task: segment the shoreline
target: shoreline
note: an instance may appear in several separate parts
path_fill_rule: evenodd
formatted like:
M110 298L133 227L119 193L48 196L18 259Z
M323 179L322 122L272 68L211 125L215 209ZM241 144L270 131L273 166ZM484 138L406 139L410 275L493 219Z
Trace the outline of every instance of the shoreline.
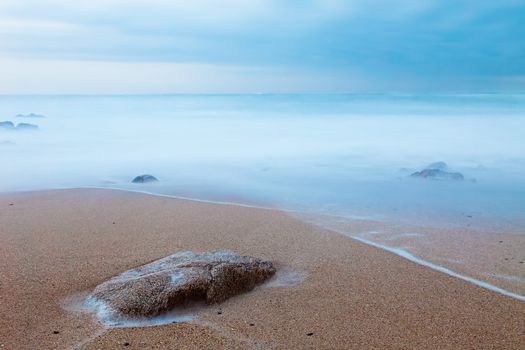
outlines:
M450 266L440 264L434 261L428 260L413 253L398 247L369 239L353 234L349 234L339 227L330 225L325 225L309 218L318 216L335 220L344 220L351 223L358 221L362 221L373 225L377 223L393 226L393 223L374 220L356 218L354 219L338 215L325 213L321 214L291 209L283 209L274 207L226 201L218 201L151 192L146 190L138 190L115 187L88 186L73 188L62 188L54 190L66 190L89 189L117 191L149 195L150 196L208 204L235 206L239 207L281 212L293 215L301 220L319 227L361 242L382 250L395 254L410 261L415 263L463 280L467 282L503 295L511 297L521 301L525 301L525 274L522 276L511 275L516 279L514 284L508 283L512 290L505 289L505 284L501 281L492 280L486 276L478 274L474 276L469 276L468 271L456 271ZM397 222L394 226L403 227L424 227L419 225L401 225ZM46 192L51 190L42 190L40 191L24 191L27 192ZM524 282L520 289L519 282ZM498 285L493 282L498 282L504 286Z
M310 220L305 221L309 223L345 236L382 250L395 254L419 265L430 268L453 277L458 278L475 285L506 296L525 302L525 294L521 294L510 291L490 283L452 270L446 267L424 259L414 255L407 251L394 246L385 245L356 235L348 235L343 232L331 229L329 226L326 227ZM321 216L335 219L343 219L353 221L346 217L330 214L317 214L304 212L299 210L274 208L272 207L255 205L224 201L217 201L165 194L148 191L127 189L115 187L105 187L87 186L78 188L83 189L105 189L143 194L181 200L192 201L200 203L237 206L241 207L266 210L283 212L289 214L298 214L297 217L321 215ZM362 220L375 222L377 220ZM525 286L522 290L525 291Z
M7 262L0 270L6 283L1 287L2 299L10 301L2 306L1 343L10 348L66 348L90 337L84 348L120 348L119 339L124 338L135 348L146 348L161 344L172 344L174 331L179 345L226 348L275 347L390 347L447 348L504 346L518 349L525 339L525 304L413 263L395 255L301 221L282 211L206 203L107 189L71 189L9 194L0 194L0 215L5 228L0 233L6 245L0 249ZM110 329L99 336L100 325L88 316L63 310L63 299L77 293L89 291L97 284L123 271L180 250L210 250L223 248L272 259L281 267L286 266L305 273L305 280L297 286L286 288L257 288L251 292L231 299L220 305L224 313L217 315L217 306L207 306L198 316L196 322L142 328ZM59 334L53 334L53 328L59 328Z

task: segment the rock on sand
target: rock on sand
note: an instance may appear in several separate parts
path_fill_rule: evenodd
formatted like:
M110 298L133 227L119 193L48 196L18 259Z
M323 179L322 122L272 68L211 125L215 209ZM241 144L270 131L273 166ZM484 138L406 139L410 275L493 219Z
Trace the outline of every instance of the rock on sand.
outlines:
M271 262L250 256L242 256L232 251L225 250L202 253L186 252L180 252L137 268L125 272L97 286L91 297L103 302L113 311L125 317L151 317L156 316L193 301L204 301L208 303L216 303L221 302L233 296L250 290L270 277L276 272Z

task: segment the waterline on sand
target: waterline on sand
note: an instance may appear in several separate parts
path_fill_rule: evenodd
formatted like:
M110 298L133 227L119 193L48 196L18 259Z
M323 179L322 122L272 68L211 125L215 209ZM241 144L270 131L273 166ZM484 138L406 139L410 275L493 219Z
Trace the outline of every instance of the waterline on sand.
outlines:
M458 273L447 268L422 259L415 256L405 250L388 246L357 236L350 236L345 234L345 236L352 238L361 242L375 247L395 254L415 263L432 269L475 285L512 298L525 302L525 296L515 293L509 291L486 282ZM242 207L269 210L274 210L289 213L304 214L304 212L297 210L282 209L246 204L224 201L217 201L172 195L156 193L142 190L127 189L115 187L111 188L107 187L99 187L91 186L86 188L106 189L145 194L147 195L193 201L203 203L238 206ZM324 216L328 216L339 217L335 215L324 214Z
M352 236L350 237L361 242L392 253L404 258L415 263L432 269L481 287L521 301L525 302L525 296L511 292L488 283L465 275L463 275L449 269L422 259L418 258L405 250L388 246L368 240L358 236Z

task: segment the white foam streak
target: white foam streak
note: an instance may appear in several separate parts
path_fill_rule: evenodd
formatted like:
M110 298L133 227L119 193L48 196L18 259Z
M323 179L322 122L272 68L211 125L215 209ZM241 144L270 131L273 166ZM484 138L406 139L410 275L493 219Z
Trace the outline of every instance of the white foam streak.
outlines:
M506 290L488 283L456 272L444 267L435 264L419 258L402 249L388 246L368 240L358 236L352 236L352 238L361 242L392 253L402 257L417 264L424 266L470 283L475 285L495 292L525 302L525 296L520 295Z
M124 318L118 315L104 302L91 296L86 299L82 310L95 313L97 319L106 326L111 327L125 328L128 327L139 327L154 326L166 324L192 321L196 312L195 308L176 308L168 312L161 315L149 318Z

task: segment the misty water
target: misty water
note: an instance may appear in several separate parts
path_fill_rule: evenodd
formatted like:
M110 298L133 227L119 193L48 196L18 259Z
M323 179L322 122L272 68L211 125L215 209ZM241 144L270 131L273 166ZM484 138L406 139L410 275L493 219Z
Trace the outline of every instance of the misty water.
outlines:
M353 217L452 224L462 223L466 216L520 226L525 225L525 95L381 95L170 95L136 96L0 96L0 121L27 122L40 125L37 132L0 131L0 153L3 168L0 174L0 191L12 191L85 186L121 187L209 200L222 200ZM454 170L464 174L466 181L428 181L410 178L410 174L435 161L444 161ZM161 181L153 186L129 184L133 177L145 173L158 177ZM18 118L14 115L32 113L44 114L47 118Z

